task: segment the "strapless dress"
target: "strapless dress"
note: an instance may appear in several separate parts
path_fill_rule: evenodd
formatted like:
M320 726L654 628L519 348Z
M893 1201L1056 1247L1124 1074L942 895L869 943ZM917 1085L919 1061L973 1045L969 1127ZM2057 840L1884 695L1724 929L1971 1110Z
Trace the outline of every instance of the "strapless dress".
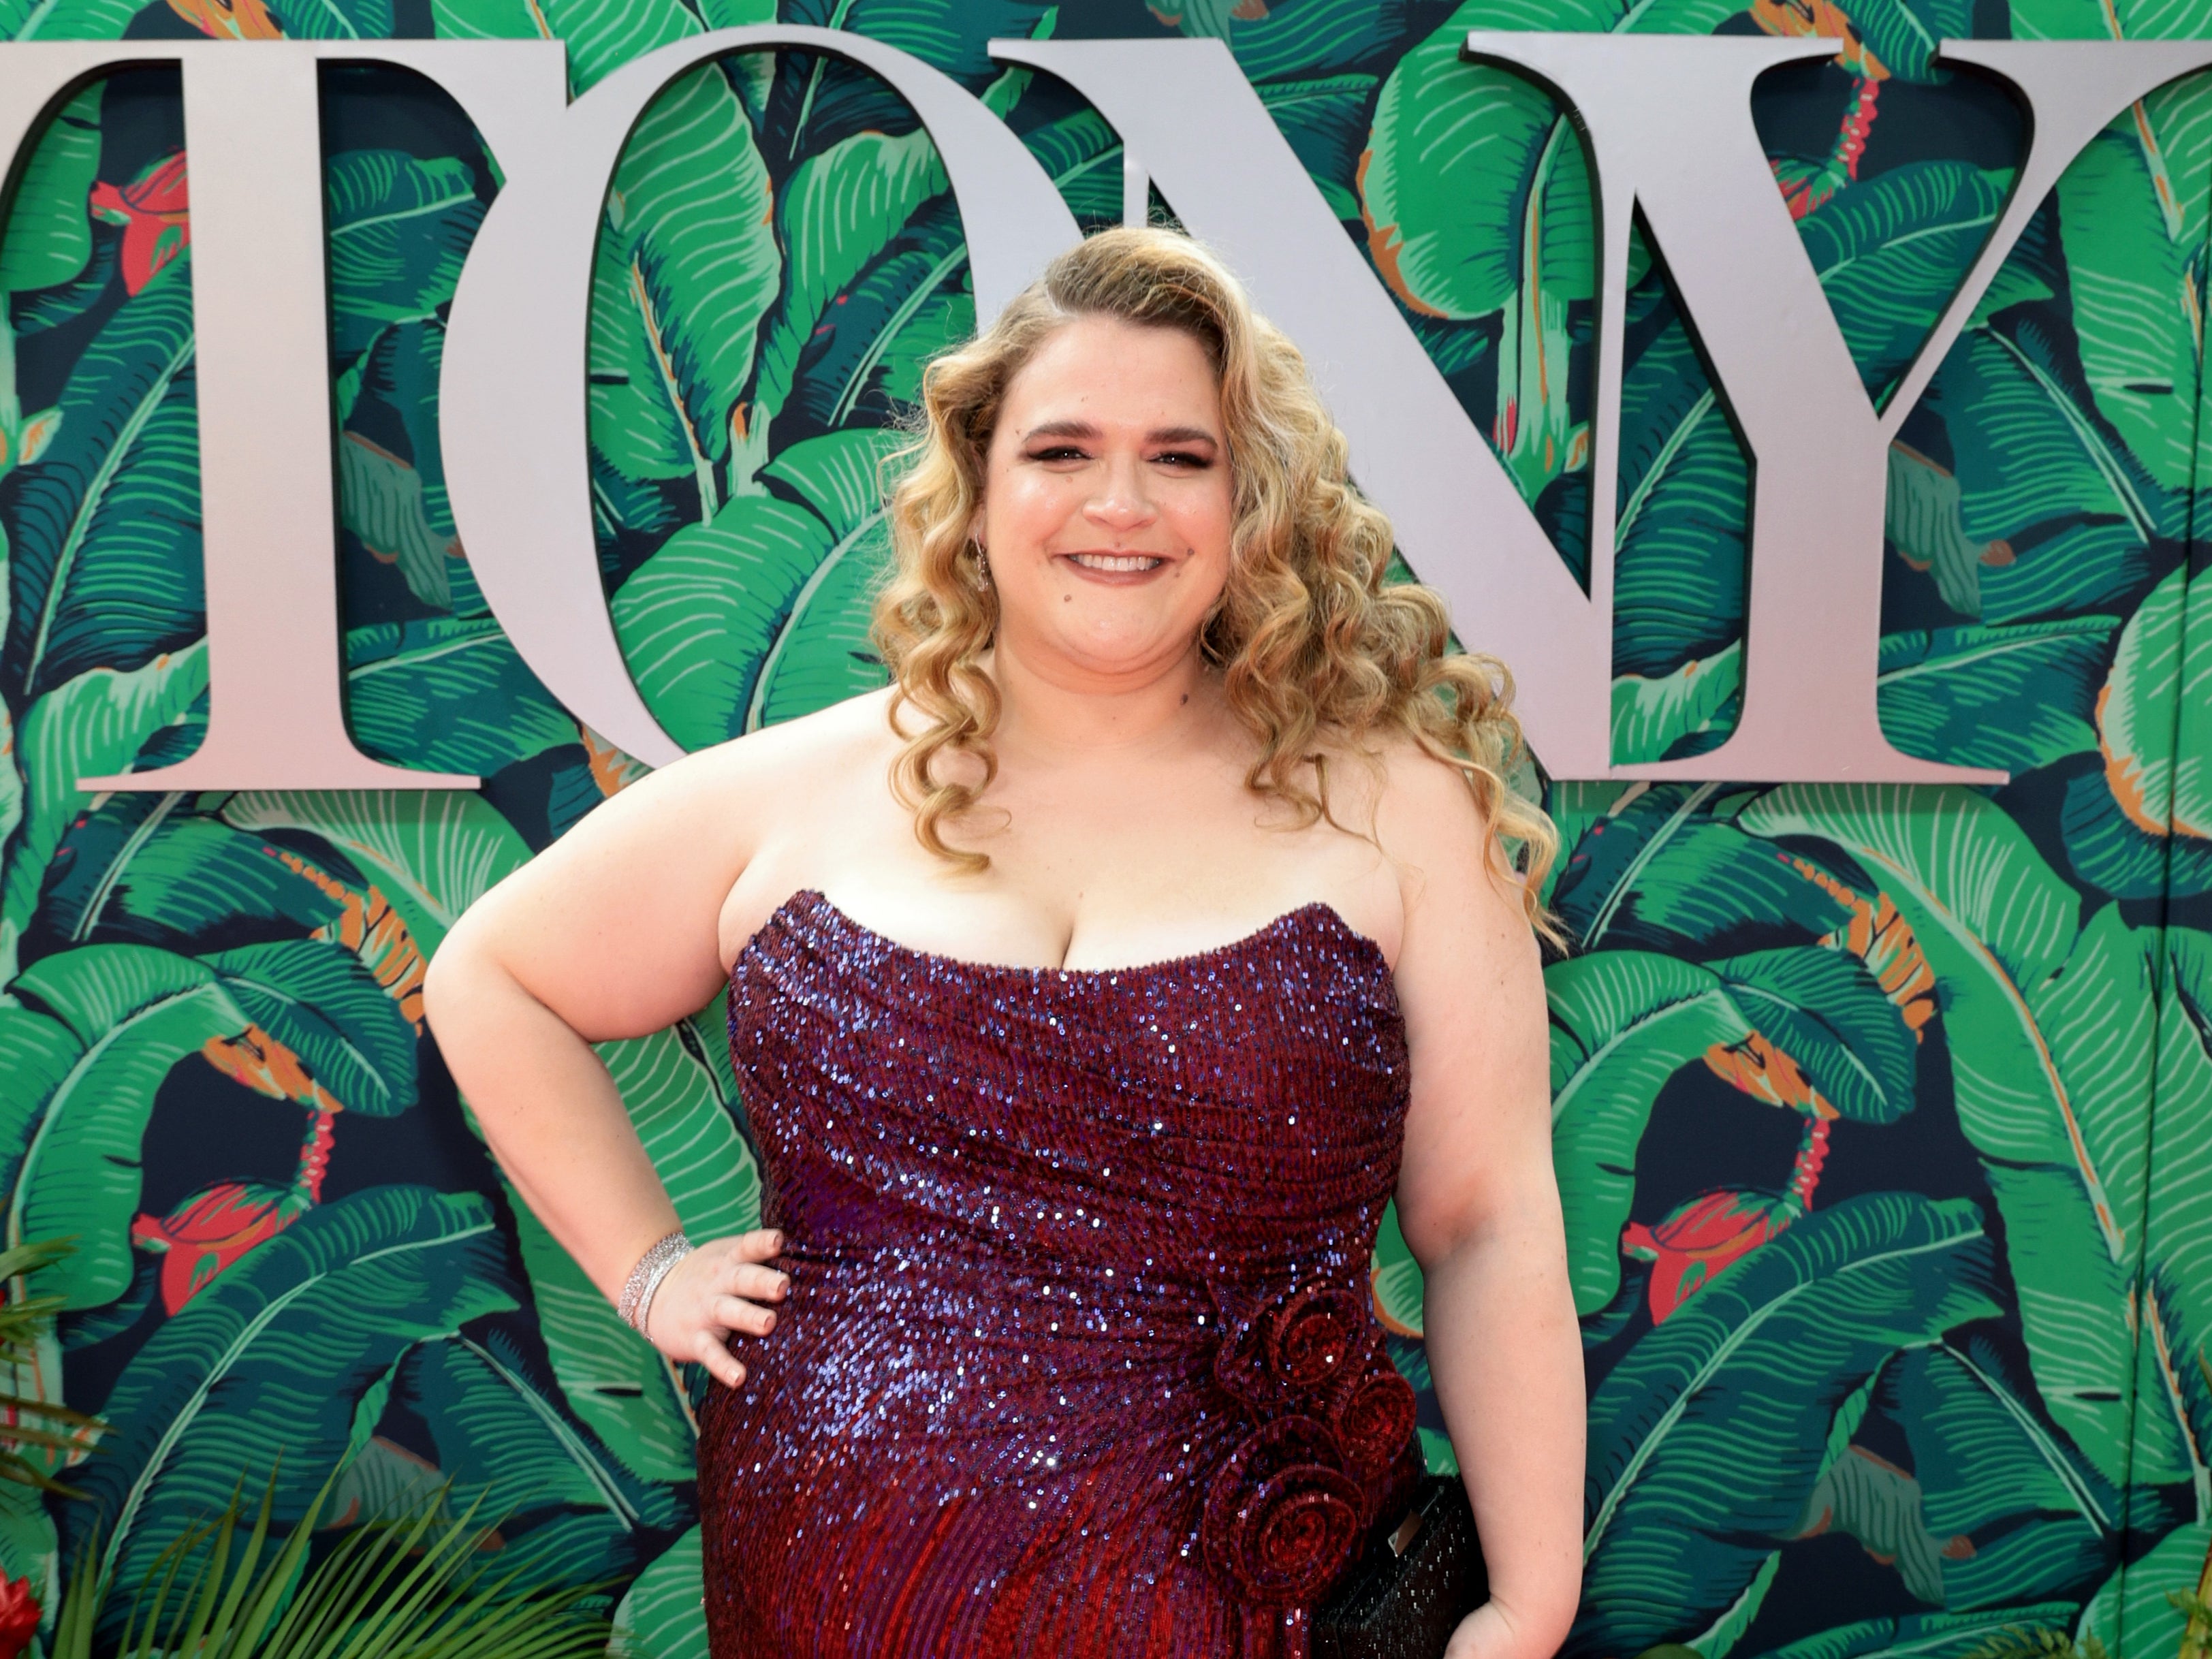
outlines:
M1398 1514L1420 1471L1413 1393L1389 1363L1368 1281L1374 1234L1399 1172L1408 1079L1406 1035L1389 967L1377 945L1316 902L1224 947L1121 970L1056 970L981 965L895 944L806 890L784 903L742 951L730 974L729 1043L763 1164L763 1223L785 1231L790 1292L766 1339L732 1338L746 1382L712 1386L700 1410L697 1468L712 1659L896 1659L915 1655L1301 1659L1313 1612L1380 1519Z

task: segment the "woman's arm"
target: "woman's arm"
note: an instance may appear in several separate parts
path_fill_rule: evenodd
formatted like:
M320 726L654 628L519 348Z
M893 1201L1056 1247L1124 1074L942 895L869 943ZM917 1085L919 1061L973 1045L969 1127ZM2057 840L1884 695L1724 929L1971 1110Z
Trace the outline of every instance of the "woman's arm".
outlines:
M732 807L757 787L759 759L728 746L689 757L645 777L595 808L562 837L474 902L434 952L424 984L424 1009L447 1065L472 1109L495 1158L526 1202L605 1295L617 1297L637 1259L678 1219L592 1042L654 1032L704 1006L723 981L716 925L722 902L750 855L750 831ZM726 1329L764 1334L773 1316L755 1304L780 1297L782 1275L763 1265L781 1242L756 1233L702 1247L665 1279L651 1307L651 1336L672 1358L702 1360L733 1386L743 1373L720 1339Z
M1405 877L1407 921L1395 975L1408 1032L1413 1088L1396 1205L1405 1240L1424 1272L1425 1346L1439 1401L1468 1487L1490 1577L1491 1600L1455 1633L1449 1659L1547 1659L1566 1635L1579 1595L1585 1419L1582 1350L1568 1282L1562 1215L1551 1160L1547 1012L1538 949L1516 895L1483 868L1486 829L1463 783L1438 763L1410 757L1395 763L1379 830Z

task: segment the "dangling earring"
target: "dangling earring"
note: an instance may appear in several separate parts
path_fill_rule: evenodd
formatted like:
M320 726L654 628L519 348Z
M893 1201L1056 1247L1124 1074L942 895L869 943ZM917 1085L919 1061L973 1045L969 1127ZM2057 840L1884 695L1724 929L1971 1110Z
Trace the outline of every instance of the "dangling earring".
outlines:
M979 591L988 592L991 588L992 583L987 554L979 538L971 535L970 544L975 555L976 566L975 584Z

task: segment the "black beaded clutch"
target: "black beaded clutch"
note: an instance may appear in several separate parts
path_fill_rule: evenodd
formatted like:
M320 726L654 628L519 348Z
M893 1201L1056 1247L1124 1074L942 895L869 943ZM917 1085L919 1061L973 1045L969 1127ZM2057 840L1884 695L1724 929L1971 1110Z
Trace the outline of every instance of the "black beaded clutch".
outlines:
M1487 1579L1468 1500L1460 1477L1430 1475L1421 1479L1409 1510L1395 1522L1385 1522L1370 1537L1361 1554L1315 1613L1310 1647L1312 1659L1440 1659L1456 1625L1487 1597Z

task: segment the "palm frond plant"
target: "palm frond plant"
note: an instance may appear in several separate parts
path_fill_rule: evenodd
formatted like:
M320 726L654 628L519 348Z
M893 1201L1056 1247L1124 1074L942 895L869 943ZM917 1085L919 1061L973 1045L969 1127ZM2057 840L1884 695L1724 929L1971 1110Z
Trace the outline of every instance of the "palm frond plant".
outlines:
M1968 1659L2113 1659L2102 1640L2093 1633L2078 1641L2063 1631L2043 1626L2013 1626L1988 1638L1972 1650Z
M2117 1659L2094 1632L2077 1638L2057 1629L2014 1626L2008 1627L1972 1650L1967 1659ZM2199 1591L2169 1591L2166 1598L2188 1621L2180 1641L2177 1659L2207 1659L2207 1632L2212 1632L2212 1607Z
M6 1366L9 1386L0 1389L0 1477L75 1498L85 1494L56 1479L24 1449L30 1448L53 1454L52 1464L82 1447L106 1426L99 1419L52 1400L21 1391L20 1379L40 1373L39 1342L64 1304L61 1295L30 1295L27 1285L30 1273L72 1252L74 1243L67 1237L30 1241L0 1251L0 1279L8 1288L0 1300L0 1365Z
M2208 1601L2207 1592L2212 1586L2203 1579L2196 1590L2168 1592L2167 1600L2186 1620L2179 1659L2207 1659L2208 1650L2212 1650L2212 1601ZM2212 1563L2208 1563L2207 1579L2212 1579Z
M114 1659L586 1659L605 1653L611 1632L609 1619L587 1604L610 1583L518 1589L524 1567L493 1577L483 1559L498 1522L477 1521L483 1493L457 1518L448 1518L449 1480L404 1510L361 1521L319 1560L310 1560L312 1535L338 1476L336 1470L281 1542L272 1535L273 1474L241 1544L242 1510L238 1493L222 1512L184 1531L164 1548L133 1598ZM112 1576L89 1570L100 1546L96 1534L80 1554L58 1615L47 1659L90 1659Z

